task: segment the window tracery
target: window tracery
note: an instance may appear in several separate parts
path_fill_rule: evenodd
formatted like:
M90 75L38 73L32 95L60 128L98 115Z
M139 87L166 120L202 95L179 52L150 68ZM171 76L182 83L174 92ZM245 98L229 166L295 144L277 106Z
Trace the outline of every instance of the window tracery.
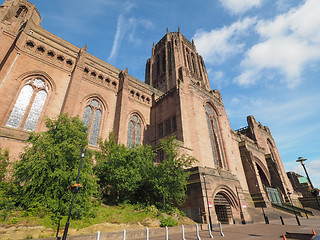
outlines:
M134 146L135 145L140 145L141 143L141 130L142 126L140 118L135 114L134 114L130 117L129 121L128 128L127 147L130 148Z
M223 155L222 148L218 126L214 112L212 108L209 104L206 104L205 108L206 112L206 117L208 128L211 146L215 165L219 167L225 167L225 163Z
M83 121L84 125L88 128L89 142L90 145L96 146L98 141L99 134L102 116L102 105L95 99L89 99L91 100L87 101L83 116Z
M40 117L47 98L49 92L49 88L47 82L39 78L34 78L36 79L31 79L26 82L23 88L22 88L8 119L6 125L7 126L15 128L23 128L23 130L34 131L36 127Z

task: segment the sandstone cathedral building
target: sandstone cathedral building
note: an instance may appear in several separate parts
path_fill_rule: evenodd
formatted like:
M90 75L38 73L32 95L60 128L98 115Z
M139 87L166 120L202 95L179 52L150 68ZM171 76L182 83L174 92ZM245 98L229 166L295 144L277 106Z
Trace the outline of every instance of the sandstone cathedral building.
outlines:
M202 57L198 54L195 45L183 36L181 32L169 32L156 44L152 48L152 56L146 61L145 83L128 74L127 70L120 70L87 52L86 47L80 48L58 37L42 28L40 14L34 5L25 0L5 0L0 10L0 147L9 149L11 157L17 159L31 131L40 132L46 130L45 118L54 118L63 113L80 117L88 128L89 147L96 150L98 138L106 139L110 132L114 133L119 142L130 147L135 144L148 144L158 149L155 161L162 161L165 157L159 146L162 139L175 136L183 151L193 156L198 160L191 169L186 201L182 209L189 217L198 222L207 222L209 210L214 222L231 223L252 221L255 209L262 206L270 209L273 203L287 202L287 192L293 190L286 173L274 140L268 127L264 126L252 116L247 117L248 126L236 131L231 129L219 90L211 90L205 64Z

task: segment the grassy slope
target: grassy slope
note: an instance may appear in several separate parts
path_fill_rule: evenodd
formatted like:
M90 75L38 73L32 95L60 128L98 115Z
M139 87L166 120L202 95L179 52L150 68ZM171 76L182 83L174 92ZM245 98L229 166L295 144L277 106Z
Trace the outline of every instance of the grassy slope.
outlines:
M75 231L86 232L86 228L90 229L94 225L104 223L123 224L130 225L150 226L151 222L153 227L164 218L169 216L162 213L155 208L151 207L143 209L136 206L129 205L117 206L110 206L102 205L96 208L96 217L85 217L80 220L71 220L70 228L77 229ZM5 228L24 226L43 226L46 228L50 228L56 231L57 225L51 218L50 216L40 211L32 213L28 213L24 211L13 210L9 212L5 219L3 219L3 209L0 213L0 227ZM179 224L190 224L193 222L185 217L175 214L174 217ZM62 230L67 220L66 216L62 218L60 225Z

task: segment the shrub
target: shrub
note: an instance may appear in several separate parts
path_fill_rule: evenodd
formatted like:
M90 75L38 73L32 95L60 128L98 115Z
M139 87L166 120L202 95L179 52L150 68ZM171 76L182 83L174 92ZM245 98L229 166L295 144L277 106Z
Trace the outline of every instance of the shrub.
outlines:
M163 218L161 221L160 227L167 227L165 226L170 227L177 226L178 224L179 223L172 218L173 217L169 217L167 218Z
M16 224L18 222L18 218L17 217L13 217L10 222L14 224Z

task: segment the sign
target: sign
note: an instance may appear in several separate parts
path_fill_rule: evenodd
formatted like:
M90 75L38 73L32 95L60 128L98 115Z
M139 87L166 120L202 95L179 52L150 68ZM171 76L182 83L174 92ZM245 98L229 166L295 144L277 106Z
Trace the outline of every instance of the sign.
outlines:
M208 202L209 208L212 208L213 207L211 202L209 200Z
M247 207L245 203L242 203L242 208L244 209L248 208Z

